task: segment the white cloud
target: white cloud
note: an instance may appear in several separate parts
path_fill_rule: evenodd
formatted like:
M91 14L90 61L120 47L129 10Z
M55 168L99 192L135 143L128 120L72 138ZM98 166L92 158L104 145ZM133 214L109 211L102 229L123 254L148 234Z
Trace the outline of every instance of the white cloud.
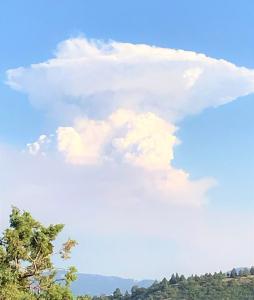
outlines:
M49 136L43 134L39 136L38 140L32 143L27 143L27 148L28 152L32 155L36 155L39 154L44 155L47 153L45 152L47 147L46 147L51 141ZM51 136L52 138L52 135Z
M10 149L4 149L0 144L0 168L5 171L0 173L1 188L0 193L0 207L1 227L6 224L11 205L15 205L23 209L30 210L34 217L47 224L59 222L66 224L63 239L69 236L77 239L79 244L73 255L73 263L78 266L79 270L85 272L112 274L124 276L143 277L169 276L173 272L194 273L224 270L231 269L234 265L247 266L251 264L254 258L253 253L253 235L254 221L250 213L240 212L234 214L229 212L219 213L209 211L209 207L203 207L177 206L166 198L162 197L159 192L155 192L147 173L139 169L128 167L126 168L102 165L81 167L65 163L58 158L49 156L33 156ZM195 202L197 193L183 187L182 192ZM246 245L245 252L241 251L242 245ZM219 245L220 251L216 251Z
M173 167L175 147L179 142L177 138L177 128L185 116L201 112L204 108L220 106L254 91L254 71L234 65L224 60L214 59L194 52L115 42L106 43L79 38L65 41L59 45L54 58L28 67L9 70L7 74L10 86L27 94L32 104L53 116L58 124L55 137L43 135L36 141L26 145L30 154L0 149L0 168L7 171L0 173L0 181L4 188L0 189L0 197L8 200L1 203L3 212L11 203L30 210L44 221L65 223L76 231L78 238L91 232L99 238L106 236L116 245L123 235L127 238L123 245L131 251L135 235L142 245L135 248L142 256L134 256L135 267L142 260L144 268L139 273L148 276L146 266L151 267L151 259L143 256L142 249L148 250L144 242L147 237L161 238L163 243L179 247L179 252L171 266L160 259L160 273L163 269L196 272L232 267L232 263L242 265L253 258L252 243L241 257L240 251L230 252L231 248L240 247L249 239L253 226L251 219L241 226L238 245L235 245L235 233L239 233L239 224L234 225L234 218L227 214L218 217L215 213L206 211L209 206L201 206L208 198L207 193L216 181L208 178L194 179L184 170ZM89 255L96 253L95 264L99 256L97 251L89 249ZM214 254L218 244L222 245L219 253ZM112 267L115 257L111 256L109 271ZM88 248L84 242L79 251ZM113 255L111 246L106 255ZM132 270L134 276L139 271Z
M55 150L61 153L67 163L78 165L82 168L91 168L103 170L108 173L107 184L114 190L117 186L125 190L124 186L126 185L132 190L132 185L139 190L143 189L144 199L149 195L151 199L177 205L199 206L206 201L206 193L216 182L211 179L191 180L188 174L183 170L175 169L172 165L172 161L174 157L174 148L178 141L175 135L176 127L152 113L134 113L133 111L121 109L115 112L103 121L99 120L83 119L77 119L73 127L58 127L56 134L57 137ZM40 147L40 140L47 140L45 135L35 143L29 144L28 151L33 154L39 153ZM114 168L118 169L122 176L121 180L116 180ZM100 177L94 176L94 182L100 181ZM137 174L133 183L133 172ZM136 197L132 193L129 197Z
M138 175L142 172L145 181L137 182L152 195L158 194L157 199L176 204L199 205L206 201L206 193L214 184L215 180L207 179L193 180L185 170L173 168L172 162L177 141L175 123L190 114L197 113L208 107L218 106L254 91L254 71L238 67L224 60L217 60L195 52L162 48L146 45L137 45L126 43L93 41L81 38L67 40L59 44L54 58L42 63L34 64L29 67L10 70L7 73L9 85L28 94L30 101L35 105L46 110L59 120L59 126L56 132L56 148L64 157L67 163L78 165L84 168L90 168L100 164L102 168L110 165L120 169L135 168ZM27 146L30 152L36 154L42 148L40 140ZM114 176L109 170L108 179L115 188ZM130 178L124 172L123 184L129 184Z
M59 127L57 131L58 135L58 149L65 154L67 161L72 163L81 164L101 162L104 160L119 160L149 169L167 169L173 157L173 148L177 142L175 134L175 127L164 120L151 113L138 114L128 110L118 110L103 121L83 119L76 120L74 127Z
M101 158L101 149L110 132L110 128L108 124L103 121L85 120L81 120L77 122L75 128L71 127L60 127L57 129L58 145L58 150L64 153L67 162L78 164L92 164L97 163Z
M195 52L162 48L146 45L137 45L128 43L91 41L81 38L77 38L64 41L59 45L54 58L42 63L34 64L27 68L20 68L7 71L9 85L28 94L32 104L47 110L62 119L85 114L90 118L105 117L120 107L140 111L156 113L173 122L182 118L187 115L199 112L208 107L213 107L221 105L254 91L254 71L242 67L238 67L224 60L214 59Z

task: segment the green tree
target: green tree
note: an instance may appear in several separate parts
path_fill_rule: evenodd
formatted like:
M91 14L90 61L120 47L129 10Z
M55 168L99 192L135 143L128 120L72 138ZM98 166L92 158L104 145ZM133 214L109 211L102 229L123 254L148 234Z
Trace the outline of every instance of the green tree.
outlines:
M139 289L137 285L134 285L131 289L131 293L134 294L136 294L137 293Z
M117 288L113 293L113 298L116 299L121 299L122 295L122 294L119 288Z
M130 297L130 295L128 291L126 290L125 294L124 295L124 299L129 299Z
M251 266L250 270L250 274L253 275L254 275L254 266Z
M173 273L169 281L170 284L176 284L177 283L176 278L174 274Z
M54 254L54 241L63 228L63 224L44 226L33 218L28 212L20 212L18 208L13 208L10 217L10 227L5 230L0 240L0 300L31 300L35 299L48 300L55 300L74 299L70 289L70 283L76 279L76 269L73 267L70 268L63 279L56 279L57 271L53 265L52 260ZM63 260L69 257L72 247L76 245L76 241L68 240L59 253Z
M186 280L184 275L181 275L179 279L179 281L185 281Z
M246 277L251 274L250 273L250 272L248 268L243 268L242 271L242 276Z
M168 287L168 282L166 278L165 278L161 281L160 285L162 289L166 290Z
M236 278L238 274L237 273L236 269L234 268L233 268L230 273L230 277L232 278Z

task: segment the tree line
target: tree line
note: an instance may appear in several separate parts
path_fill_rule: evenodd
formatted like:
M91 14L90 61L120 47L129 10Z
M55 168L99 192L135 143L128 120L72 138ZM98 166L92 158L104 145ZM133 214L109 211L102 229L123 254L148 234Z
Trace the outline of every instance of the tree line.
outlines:
M112 295L104 295L92 297L87 295L74 296L71 290L71 284L76 278L76 268L72 266L69 268L63 278L58 278L56 269L53 264L52 259L56 254L64 260L69 259L72 248L76 245L76 241L70 239L65 242L59 250L55 249L54 242L64 226L60 224L45 226L33 218L30 213L21 211L14 207L10 216L10 225L3 233L0 239L0 300L160 300L164 299L213 300L254 300L254 267L239 269L233 269L229 272L225 273L220 272L213 274L209 273L199 276L193 275L186 278L184 275L174 274L168 279L164 278L160 283L156 281L148 288L133 286L130 292L122 293L119 288L114 291Z

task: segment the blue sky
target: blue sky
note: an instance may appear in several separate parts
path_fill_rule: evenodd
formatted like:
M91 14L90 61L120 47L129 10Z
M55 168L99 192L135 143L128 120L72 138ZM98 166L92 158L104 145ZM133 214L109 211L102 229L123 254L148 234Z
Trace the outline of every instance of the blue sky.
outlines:
M42 134L51 134L59 126L66 125L51 117L45 108L41 109L31 104L29 92L21 93L6 85L6 71L22 66L26 67L51 59L59 42L84 35L88 39L112 40L134 44L154 45L158 47L188 50L205 54L211 58L224 59L238 66L254 69L253 48L254 4L252 0L238 1L143 1L67 1L56 1L8 1L0 4L0 34L1 38L0 57L0 89L1 99L0 122L0 144L11 147L13 151L22 151L28 143L32 143ZM176 145L172 165L177 169L187 170L193 180L210 177L216 180L217 186L206 191L210 200L205 209L205 214L218 214L222 220L235 219L250 227L249 220L253 216L254 141L253 137L254 125L253 117L254 105L254 95L251 94L216 108L207 107L201 113L187 116L176 122L179 129L176 135L181 141L181 145ZM103 233L84 235L80 238L81 233L74 223L67 224L68 230L81 240L81 251L76 250L74 260L83 272L99 273L138 277L159 277L175 271L194 272L194 267L190 265L186 269L179 262L162 264L168 252L173 258L183 251L181 242L154 234L150 236L139 234L133 237L132 232ZM237 256L232 258L232 262L253 264L250 253L246 260ZM154 265L148 266L149 257L155 259L160 254L160 270ZM136 251L129 249L129 254L124 252L126 242L137 245ZM119 251L112 252L111 237L114 242L119 241ZM40 214L33 206L32 208L38 216L47 221L47 210ZM137 263L141 259L140 267L130 268L130 261ZM90 244L85 255L88 262L83 260L81 253L86 251L85 244ZM156 244L149 253L148 249L151 244ZM221 267L230 267L231 261ZM147 258L140 258L147 251ZM22 197L16 201L22 204ZM246 244L253 242L246 238ZM98 251L105 246L105 252ZM208 265L208 271L215 271ZM24 204L25 209L31 204ZM91 209L96 213L96 206ZM100 260L95 262L99 254ZM62 185L61 180L56 184ZM197 272L204 270L200 267Z

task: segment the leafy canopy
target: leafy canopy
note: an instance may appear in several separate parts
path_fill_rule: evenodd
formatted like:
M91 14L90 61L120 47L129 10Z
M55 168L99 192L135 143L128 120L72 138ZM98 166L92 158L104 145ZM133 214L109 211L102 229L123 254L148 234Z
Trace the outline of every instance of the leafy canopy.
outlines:
M22 212L18 209L13 207L10 217L10 226L4 231L0 241L0 300L32 300L36 299L45 300L65 300L74 299L70 289L70 283L76 279L76 269L71 266L63 279L57 279L57 271L52 262L52 258L54 254L54 242L58 235L62 230L64 226L61 224L45 226L33 219L29 212ZM71 249L76 245L75 241L69 239L58 253L62 259L66 259L70 257Z

